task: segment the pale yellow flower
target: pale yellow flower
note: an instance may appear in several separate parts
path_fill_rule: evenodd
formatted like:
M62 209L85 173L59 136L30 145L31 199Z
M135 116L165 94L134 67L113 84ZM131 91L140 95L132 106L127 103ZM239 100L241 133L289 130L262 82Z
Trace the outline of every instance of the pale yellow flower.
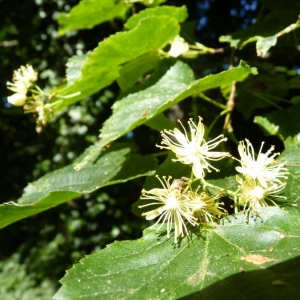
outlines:
M24 106L27 95L28 90L32 84L33 82L37 80L37 74L30 65L25 66L21 66L17 71L14 71L13 78L13 83L9 82L7 82L7 88L15 93L14 95L10 96L8 96L8 102L16 106Z
M245 210L256 213L260 211L260 208L269 206L270 204L277 206L277 204L273 201L277 198L286 199L286 197L278 195L285 187L285 183L278 184L274 183L266 188L261 185L259 181L248 176L246 176L244 180L238 176L236 176L236 179L239 184L239 187L242 193L239 199L239 205L243 206Z
M37 96L32 96L32 98L28 99L24 106L24 112L27 113L32 113L37 114L36 124L37 123L36 129L38 133L40 133L43 127L46 125L47 121L46 112L47 104L45 105L43 101Z
M154 206L155 208L149 211L142 214L147 220L151 220L157 217L159 217L156 223L152 227L152 228L159 224L157 231L162 227L164 223L167 223L167 236L170 237L170 233L174 225L175 230L174 235L174 242L177 243L179 237L182 237L188 233L186 222L194 226L198 225L196 219L192 214L192 212L187 203L189 199L186 194L182 193L182 189L177 187L177 184L172 186L170 183L171 177L161 179L157 176L163 187L164 188L155 188L148 191L143 190L141 200L151 200L150 203L139 206L139 208L142 208L150 206Z
M27 97L25 94L16 93L11 96L9 96L7 97L7 101L11 104L15 106L24 106L25 102L25 101Z
M37 71L36 73L31 65L25 65L27 66L22 66L16 71L14 71L13 80L14 81L21 81L25 83L26 83L29 87L31 82L32 83L36 81L38 77Z
M262 148L264 144L262 142L257 158L252 145L246 138L246 146L244 142L245 141L241 141L238 147L238 151L241 158L240 162L241 166L235 168L240 173L253 179L257 179L263 188L267 188L274 185L275 183L280 186L282 183L281 179L287 179L288 170L284 167L285 163L277 163L274 158L280 154L276 153L270 154L275 150L273 145L266 153L262 153Z
M21 81L15 81L14 83L8 82L7 83L7 88L12 91L19 94L24 94L25 96L28 90L28 86L25 82Z
M216 204L216 199L220 198L220 195L215 195L213 196L209 195L205 192L203 192L199 194L196 192L189 191L187 194L190 200L189 199L188 205L191 209L193 213L194 216L201 222L208 223L212 223L215 218L220 216L224 213L224 209L218 207L218 204Z
M178 161L184 164L192 165L192 170L196 178L203 178L205 174L204 169L211 173L211 170L220 171L213 166L207 161L216 161L230 155L226 152L211 151L222 142L227 140L222 134L210 141L206 142L204 139L204 134L205 130L200 118L197 126L191 118L188 122L190 129L191 135L190 139L182 123L178 120L184 131L184 134L176 128L173 130L166 130L161 133L163 139L162 140L161 144L156 146L160 148L168 149L174 152L177 158L173 161Z

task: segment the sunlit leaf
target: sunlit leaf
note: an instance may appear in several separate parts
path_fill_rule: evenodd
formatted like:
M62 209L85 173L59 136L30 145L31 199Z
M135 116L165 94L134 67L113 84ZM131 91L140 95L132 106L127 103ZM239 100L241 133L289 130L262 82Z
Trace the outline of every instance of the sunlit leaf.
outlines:
M187 10L186 6L179 7L171 6L161 6L157 7L151 8L144 10L143 10L137 14L135 14L127 20L127 21L124 25L125 28L129 29L133 29L140 21L141 20L149 16L161 16L165 15L173 18L177 20L181 23L182 22L188 17Z
M256 70L251 68L242 62L238 67L213 75L209 75L198 80L193 80L193 73L189 66L179 61L175 63L172 61L163 61L156 70L156 72L142 85L129 92L127 96L115 103L112 116L105 122L100 135L101 140L98 145L99 149L114 140L125 134L136 127L147 122L149 120L180 101L194 94L210 89L215 88L233 81L242 81L250 74L256 74ZM95 149L95 153L85 158L82 163L77 166L79 170L93 155L97 154L97 149Z
M278 133L279 127L276 125L270 122L267 118L260 116L256 116L254 119L254 123L258 124L262 129L267 136L270 135L276 135Z
M80 299L177 299L189 295L189 299L220 299L227 295L234 299L251 299L254 294L256 298L262 299L267 295L272 298L285 298L295 299L300 296L300 291L298 280L300 273L299 268L291 268L291 264L295 264L300 253L300 219L278 208L267 208L262 211L261 218L252 219L248 225L244 223L245 215L241 213L235 217L231 217L222 225L215 228L203 228L189 238L184 238L177 246L173 245L173 239L166 239L164 230L160 231L162 235L157 235L154 230L146 230L142 239L134 241L115 242L105 249L87 257L73 267L61 281L63 285L54 298L55 300ZM255 264L244 259L252 255L269 258L264 264ZM283 283L280 290L275 283L280 279Z
M289 175L286 186L284 190L286 196L288 200L289 205L285 206L291 213L295 213L296 209L300 215L300 138L297 139L293 138L289 138L285 141L285 145L286 149L283 152L280 157L281 160L286 162L286 166L289 171Z
M59 31L60 36L64 34L69 30L82 29L89 29L94 27L94 26L110 20L114 18L122 18L125 16L126 12L131 5L124 1L108 0L82 0L78 5L73 7L69 13L60 13L58 20L60 26Z
M67 82L68 84L72 84L76 79L81 77L82 73L81 74L81 69L84 64L88 58L87 55L73 55L68 61L66 65L67 66L66 73Z
M171 41L179 32L179 25L176 19L165 16L151 16L142 20L133 30L125 32L119 32L100 42L98 47L88 54L86 60L83 61L83 64L78 64L79 71L72 66L72 70L66 72L70 78L71 71L77 73L72 77L76 79L66 86L59 89L55 89L54 93L63 96L77 95L60 101L59 98L54 98L54 101L59 99L59 105L56 106L56 112L61 110L85 97L94 93L109 85L119 77L124 75L121 70L123 65L128 62L148 53L157 51ZM163 36L160 32L164 32ZM78 77L79 73L82 76Z

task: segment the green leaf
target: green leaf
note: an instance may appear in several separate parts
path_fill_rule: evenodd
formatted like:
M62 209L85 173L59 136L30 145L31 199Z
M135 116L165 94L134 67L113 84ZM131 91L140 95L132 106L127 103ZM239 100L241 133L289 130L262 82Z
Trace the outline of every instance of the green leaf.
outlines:
M254 123L258 124L261 128L266 136L272 135L276 135L278 132L279 127L272 123L266 118L261 116L256 116L254 119Z
M59 89L55 89L54 93L62 96L77 95L61 101L58 97L53 99L59 101L59 105L56 106L56 112L61 110L87 96L91 95L96 92L109 85L120 76L122 76L121 69L124 64L144 54L157 51L165 46L174 39L179 32L180 28L178 22L173 18L165 16L152 16L142 20L133 30L126 32L120 32L111 36L100 43L98 47L88 54L88 56L83 65L78 64L79 70L66 71L69 75L73 71L81 77L73 76L77 79L70 84Z
M69 59L66 65L67 67L66 72L66 76L68 85L72 84L76 79L81 77L82 74L81 69L88 57L87 55L75 55L70 58Z
M237 94L236 107L245 119L249 119L255 110L274 106L274 107L278 107L277 103L281 100L284 100L284 98L288 92L288 82L285 74L280 73L274 74L269 74L263 73L256 76L252 76L247 79L242 85L238 85Z
M291 213L295 213L295 207L300 215L300 196L299 198L300 192L300 138L296 139L292 138L288 138L285 142L285 149L280 156L280 160L286 162L286 166L289 171L289 175L286 186L284 190L286 196L291 206L287 205L286 207Z
M256 70L252 69L243 62L237 67L214 75L210 75L198 80L193 80L193 72L187 65L180 61L172 62L174 61L163 61L158 67L153 75L143 84L128 91L128 95L114 104L112 116L105 122L100 135L101 140L98 145L99 149L95 149L95 153L85 158L76 168L81 169L89 159L99 151L102 147L130 131L136 127L147 122L151 119L170 107L182 100L194 94L210 89L215 88L233 81L242 81L250 74L256 74Z
M277 36L273 36L263 37L259 36L257 39L256 47L257 55L261 57L265 57L264 56L271 47L276 45L277 41Z
M297 103L289 108L284 110L283 109L274 111L255 118L255 122L264 128L268 133L274 132L277 136L283 140L287 139L289 137L300 136L300 121L299 123L300 115L300 103ZM264 120L264 122L261 121Z
M231 47L235 47L241 49L249 43L257 41L257 55L263 57L270 48L275 45L277 41L277 37L281 36L288 33L293 30L294 30L300 26L300 23L296 20L298 20L298 11L293 7L285 7L285 5L283 9L277 10L272 11L260 20L260 22L251 26L245 30L235 32L231 34L225 36L221 36L219 40L222 42L226 42L230 43Z
M289 87L291 88L300 89L300 76L296 76L292 78L289 82Z
M60 27L59 30L59 35L64 35L68 30L83 29L89 29L94 27L94 26L110 20L114 18L123 18L131 5L127 4L123 1L109 0L82 0L80 3L71 9L70 13L62 13L59 15L58 22Z
M128 181L141 176L149 176L154 174L156 166L156 159L152 156L143 156L132 153L131 147L121 144L113 144L110 148L102 150L101 155L95 161L91 161L83 170L77 171L74 170L74 164L68 166L48 174L36 181L28 185L25 189L23 196L19 199L18 203L7 203L0 206L0 228L4 227L16 221L43 211L80 196L86 193L90 193L102 187L114 184ZM88 152L93 150L94 145Z
M177 299L189 295L188 299L220 299L227 295L232 299L252 299L254 294L256 299L284 299L296 299L300 297L299 277L300 272L298 267L290 267L297 262L296 258L300 253L300 220L289 213L278 208L267 208L262 210L261 218L250 220L250 224L244 224L245 215L241 213L224 221L224 225L218 226L214 229L204 227L189 238L185 238L175 247L172 239L166 239L164 228L158 236L154 230L146 230L142 239L132 241L114 242L105 249L85 258L72 268L61 281L63 285L54 297L55 300L81 299ZM258 258L262 259L262 264L258 264ZM277 282L282 284L279 289Z
M156 52L149 52L130 61L126 64L119 70L119 74L120 74L117 80L117 81L119 85L123 91L126 90L134 85L137 81L139 79L145 74L151 70L154 69L157 64L160 60L160 55Z
M134 14L134 15L130 17L124 25L124 27L128 29L132 29L137 26L140 21L145 18L149 16L161 16L165 15L171 17L175 19L180 23L185 21L188 16L187 10L186 6L179 7L169 6L158 6L160 7L149 8L145 10L140 11L138 14Z
M165 129L170 130L174 129L174 123L169 119L162 113L147 121L145 124L146 126L157 131L161 131Z

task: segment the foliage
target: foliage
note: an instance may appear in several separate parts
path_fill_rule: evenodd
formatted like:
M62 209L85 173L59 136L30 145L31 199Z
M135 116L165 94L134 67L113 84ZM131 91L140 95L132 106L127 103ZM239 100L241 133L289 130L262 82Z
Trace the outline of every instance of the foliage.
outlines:
M48 264L59 258L68 262L67 269L86 254L91 254L73 266L61 280L62 286L55 294L54 299L117 299L169 299L186 298L221 299L225 292L237 299L257 297L299 297L300 292L296 278L300 273L294 267L299 260L300 212L298 205L300 173L299 162L300 145L299 110L299 71L297 58L289 62L286 54L287 48L292 57L298 51L296 42L299 37L299 3L295 0L282 7L282 2L261 0L253 9L244 0L244 12L251 9L257 13L254 24L233 28L232 34L218 30L219 48L207 46L216 43L208 39L196 41L190 29L189 17L195 17L190 6L161 5L163 1L107 0L103 1L83 0L69 11L58 15L59 33L64 41L76 48L79 42L67 39L81 35L81 30L111 25L106 37L84 46L87 52L73 50L66 63L66 80L61 80L60 70L54 65L47 72L41 73L39 84L20 73L12 80L17 88L14 92L20 94L18 83L26 82L24 112L34 112L38 130L49 131L53 136L50 155L43 157L33 170L34 175L25 179L30 182L17 201L7 201L0 206L0 228L44 211L58 211L60 221L66 222L58 230L49 222L43 231L27 226L26 230L41 233L41 239L31 246L31 250L24 246L6 262L2 262L4 278L9 277L0 293L9 293L18 300L27 288L29 297L39 299L41 290L35 288L40 281L50 295L56 287L52 282L62 276L60 268L46 275ZM161 214L161 224L146 229L142 238L130 241L116 241L99 251L123 231L124 239L143 226L142 219L129 220L132 216L128 210L131 205L133 213L151 220ZM182 205L177 216L164 201L165 195L173 195ZM253 160L251 147L238 142L249 138L261 161L260 165ZM9 118L18 117L33 126L32 115L22 116L16 108ZM161 180L163 189L154 175L171 176L181 183L178 187L169 179ZM150 211L145 201L150 194L156 201ZM26 277L33 257L41 257ZM209 1L198 1L198 5L209 10ZM199 210L199 199L203 200L208 208ZM64 160L58 151L65 141ZM174 153L162 152L155 148L155 144ZM174 130L176 119L181 119L181 126ZM59 163L51 166L51 154ZM40 139L40 147L45 149L46 142ZM245 192L253 184L255 192ZM32 151L39 154L40 150L36 145ZM232 16L239 12L231 6ZM225 158L229 153L238 159ZM21 262L20 253L28 259ZM196 158L201 160L196 171ZM18 290L14 287L24 279ZM147 177L143 187L141 177ZM117 221L120 214L125 221ZM13 273L20 274L13 281ZM267 142L260 150L262 140ZM103 231L110 236L104 239ZM23 134L20 126L17 133Z

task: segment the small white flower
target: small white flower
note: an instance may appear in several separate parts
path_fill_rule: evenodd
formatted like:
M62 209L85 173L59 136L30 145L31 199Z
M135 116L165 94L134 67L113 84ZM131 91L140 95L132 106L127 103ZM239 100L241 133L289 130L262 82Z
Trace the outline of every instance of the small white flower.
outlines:
M259 181L248 176L246 176L244 180L238 176L236 176L236 179L239 184L239 187L242 193L239 199L239 204L243 206L245 211L247 207L247 211L258 213L261 207L266 207L272 204L276 206L278 205L273 201L277 198L286 199L286 197L277 195L282 191L285 186L285 183L278 184L274 183L266 188L261 185Z
M17 71L14 71L13 80L14 81L21 81L25 83L29 86L30 86L30 83L34 82L37 80L38 76L37 71L36 73L31 65L26 65L26 68L25 66L21 66Z
M21 66L17 71L14 71L13 78L13 83L9 82L7 82L7 88L15 93L14 95L8 97L8 102L16 106L24 106L27 97L26 95L29 89L33 82L37 80L37 74L30 65L25 66Z
M203 178L205 174L204 172L205 168L209 173L212 169L219 172L219 170L212 166L208 161L216 161L230 155L226 152L222 152L210 151L219 145L222 142L228 139L221 135L212 140L207 142L203 139L205 130L200 118L197 126L191 118L188 122L191 131L191 135L190 140L185 128L179 120L178 121L184 130L184 134L176 128L170 131L166 130L161 133L163 139L161 144L156 147L168 149L172 151L176 154L177 159L174 159L174 161L178 161L184 164L192 165L192 170L196 178Z
M11 104L15 106L24 106L26 98L27 98L25 94L16 93L11 96L9 96L7 97L7 101Z
M147 220L151 220L159 216L158 220L151 228L155 227L160 221L161 223L157 229L158 230L162 227L165 222L167 223L167 236L170 237L170 233L174 223L175 232L174 237L174 242L177 243L178 237L182 237L188 233L186 222L190 223L193 226L198 225L195 217L193 217L191 210L188 206L187 203L189 199L188 196L182 193L181 190L170 184L171 176L167 180L165 176L162 180L157 176L163 187L164 188L155 188L148 191L143 190L141 200L154 200L147 204L138 207L141 208L155 205L155 208L149 211L142 214Z
M185 53L189 50L189 45L183 38L178 35L178 37L177 35L173 41L172 41L170 50L169 50L168 54L173 57L177 57Z
M21 81L15 81L14 83L8 82L7 83L7 88L12 91L16 93L23 94L27 95L26 94L28 90L28 86L25 82Z
M270 154L275 150L273 145L266 153L262 153L262 148L264 143L262 143L258 154L257 158L255 158L255 153L252 145L246 138L246 146L244 142L245 141L241 141L238 147L238 151L241 158L240 162L242 166L236 167L237 171L245 176L249 176L253 179L257 179L263 188L266 188L271 185L272 186L276 183L281 186L282 182L281 179L287 179L288 170L284 167L285 163L276 163L274 158L280 154L278 153L273 153L270 157Z
M27 113L32 113L36 114L37 112L37 116L36 123L37 123L36 130L39 134L41 132L42 128L46 125L47 121L46 110L47 112L47 104L45 105L43 101L37 96L32 96L32 98L28 99L25 105L24 106L24 112Z

